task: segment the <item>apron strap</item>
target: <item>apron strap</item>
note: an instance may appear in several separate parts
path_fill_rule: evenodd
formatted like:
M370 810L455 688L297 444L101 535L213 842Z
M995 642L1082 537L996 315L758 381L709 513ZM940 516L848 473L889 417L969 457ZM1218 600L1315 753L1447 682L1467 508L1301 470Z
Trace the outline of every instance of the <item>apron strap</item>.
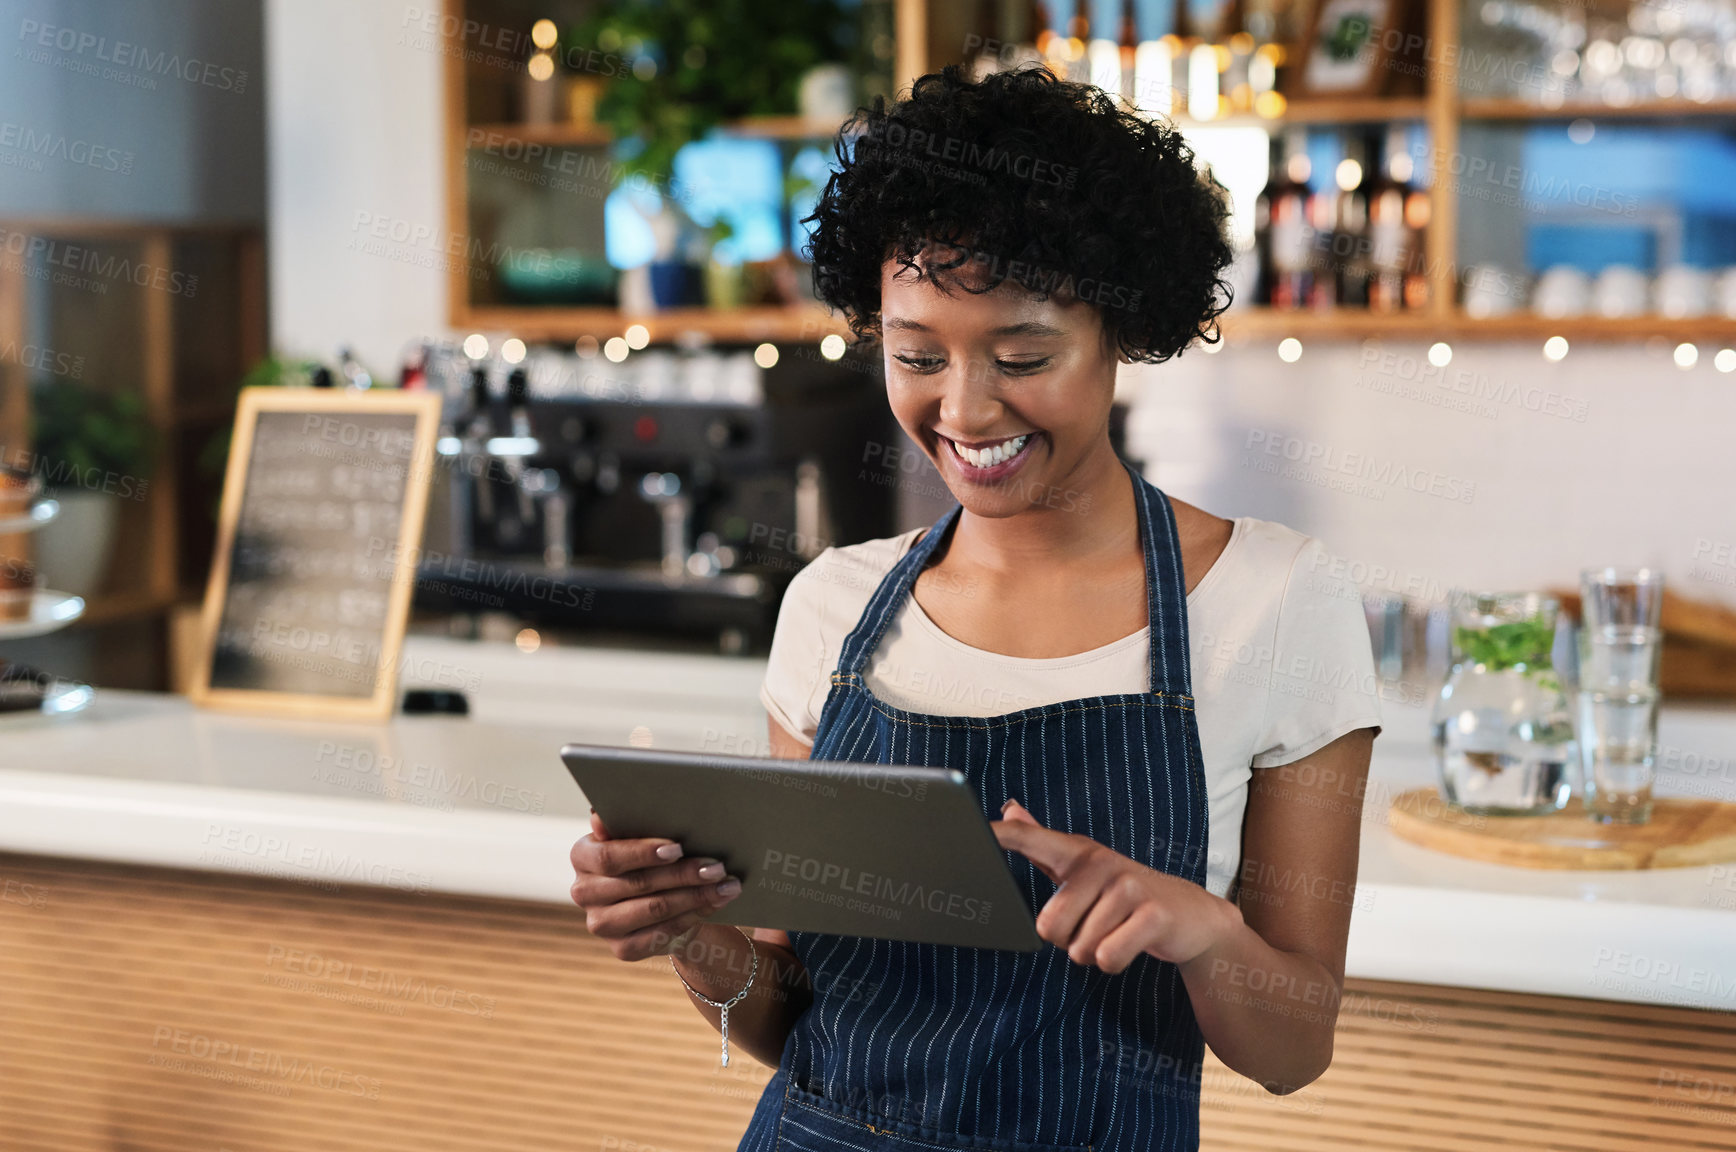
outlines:
M834 681L860 676L870 655L877 649L883 636L940 540L949 532L962 510L962 505L955 504L936 521L919 540L884 577L854 628L845 641Z
M1175 515L1168 497L1123 460L1133 480L1145 558L1150 629L1150 677L1152 693L1183 696L1192 694L1185 579Z
M1166 496L1123 459L1132 480L1145 565L1150 633L1150 691L1155 694L1187 695L1191 682L1183 566L1173 510ZM882 580L844 644L834 681L858 679L932 554L956 523L963 507L956 504L940 518Z

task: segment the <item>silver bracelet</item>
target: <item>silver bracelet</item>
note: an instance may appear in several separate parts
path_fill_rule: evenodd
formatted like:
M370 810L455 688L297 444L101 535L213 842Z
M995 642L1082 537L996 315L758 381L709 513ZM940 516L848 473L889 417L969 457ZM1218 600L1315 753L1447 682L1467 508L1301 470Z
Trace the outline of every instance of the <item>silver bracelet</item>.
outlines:
M759 958L753 937L737 925L737 930L747 939L753 959L747 983L735 996L726 1002L715 1001L701 994L688 983L676 965L673 951L670 955L671 967L689 993L703 1003L720 1010L721 1052L720 1066L727 1067L729 1063L729 1009L746 997L754 982L759 964ZM685 933L677 939L684 943L690 933Z

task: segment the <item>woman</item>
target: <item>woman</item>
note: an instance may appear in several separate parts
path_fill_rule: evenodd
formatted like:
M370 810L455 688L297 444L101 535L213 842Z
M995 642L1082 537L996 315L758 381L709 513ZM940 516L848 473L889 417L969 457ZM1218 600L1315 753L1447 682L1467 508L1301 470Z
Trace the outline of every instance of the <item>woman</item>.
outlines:
M1319 543L1276 523L1218 517L1163 495L1116 458L1107 431L1118 362L1162 362L1214 330L1227 299L1224 201L1174 132L1121 111L1099 92L1027 70L969 82L951 68L918 81L907 101L858 114L859 135L816 209L812 250L819 296L884 345L888 399L903 430L931 459L959 504L928 530L826 551L794 580L782 605L763 693L776 755L954 767L968 774L1050 946L1030 954L730 928L706 920L741 889L716 861L685 859L669 840L612 840L600 823L573 850L575 900L622 960L666 954L712 1023L729 1004L725 1041L776 1067L742 1142L742 1149L1194 1149L1205 1042L1232 1069L1281 1094L1312 1082L1330 1062L1356 867L1362 789L1379 716L1369 639L1355 588L1328 577L1332 560Z

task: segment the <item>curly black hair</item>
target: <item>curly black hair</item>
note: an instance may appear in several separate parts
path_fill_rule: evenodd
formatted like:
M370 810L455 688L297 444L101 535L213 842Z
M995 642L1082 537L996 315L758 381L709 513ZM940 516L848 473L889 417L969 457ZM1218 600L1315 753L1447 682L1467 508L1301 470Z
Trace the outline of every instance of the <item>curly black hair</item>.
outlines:
M839 164L807 222L815 222L806 255L812 260L817 297L844 314L857 338L879 339L883 263L891 258L922 278L916 256L927 247L931 273L978 265L959 285L980 293L1010 279L1044 300L1051 294L1090 301L1098 308L1108 339L1131 361L1158 363L1177 355L1194 340L1218 341L1217 318L1230 304L1231 288L1222 275L1234 256L1226 234L1228 198L1221 185L1197 168L1192 151L1173 126L1135 114L1095 87L1060 80L1041 65L994 73L976 82L952 65L917 80L906 98L889 105L882 96L850 118L834 146Z

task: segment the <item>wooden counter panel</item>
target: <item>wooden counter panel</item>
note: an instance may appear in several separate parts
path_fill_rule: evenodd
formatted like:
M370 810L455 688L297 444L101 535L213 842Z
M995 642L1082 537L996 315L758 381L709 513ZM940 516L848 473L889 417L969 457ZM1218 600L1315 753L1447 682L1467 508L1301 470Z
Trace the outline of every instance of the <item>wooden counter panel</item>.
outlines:
M578 909L361 889L338 892L277 880L0 855L0 1148L257 1152L261 1150L521 1150L532 1147L647 1152L732 1149L770 1072L747 1057L718 1069L716 1034L694 1011L663 961L622 965L585 932Z
M1203 1148L1216 1152L1369 1149L1469 1152L1500 1148L1654 1152L1693 1149L1736 1149L1736 1013L1351 979L1339 1015L1333 1064L1317 1082L1290 1096L1273 1097L1208 1056L1202 1092Z
M0 855L0 1148L56 1151L208 1152L585 1149L601 1152L702 1152L733 1149L770 1072L746 1056L719 1070L716 1040L660 961L623 966L585 932L577 909L367 889L336 890L272 879ZM1736 1015L1679 1008L1351 980L1331 1070L1303 1092L1275 1098L1207 1055L1202 1123L1207 1152L1541 1149L1736 1149Z

